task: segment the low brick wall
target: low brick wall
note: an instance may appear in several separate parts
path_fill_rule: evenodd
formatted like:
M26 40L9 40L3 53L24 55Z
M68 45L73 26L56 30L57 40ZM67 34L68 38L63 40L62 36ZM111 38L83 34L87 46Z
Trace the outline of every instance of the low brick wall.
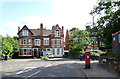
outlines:
M120 75L120 59L113 58L107 57L100 57L99 59L99 63L103 66L108 69L116 72Z

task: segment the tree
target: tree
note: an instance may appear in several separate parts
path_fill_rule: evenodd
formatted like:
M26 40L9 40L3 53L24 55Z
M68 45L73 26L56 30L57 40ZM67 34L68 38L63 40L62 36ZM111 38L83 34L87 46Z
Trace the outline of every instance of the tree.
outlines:
M79 29L76 30L71 32L70 36L70 40L71 40L69 44L70 48L69 51L69 55L74 58L76 58L79 54L84 52L84 50L88 44L89 44L93 41L92 40L90 36L90 33L88 31L84 30L77 30Z
M0 58L2 54L2 44L1 46L2 42L2 38L3 38L0 34Z
M99 37L104 44L105 44L105 48L112 48L112 33L114 33L120 30L120 16L119 18L120 14L120 8L119 10L120 5L120 1L114 2L108 2L100 1L96 6L91 12L90 14L93 15L91 16L97 15L100 17L96 20L98 21L94 24L97 26L92 27L98 29L94 32L96 32L95 36Z
M78 28L74 27L71 29L69 30L72 31L78 30Z
M2 55L5 56L11 56L16 52L18 52L18 41L15 39L9 36L2 38L1 47L2 51Z

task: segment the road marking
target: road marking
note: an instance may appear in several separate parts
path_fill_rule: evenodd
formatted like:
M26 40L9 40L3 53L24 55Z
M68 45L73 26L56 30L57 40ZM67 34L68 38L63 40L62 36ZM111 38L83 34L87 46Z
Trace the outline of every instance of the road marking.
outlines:
M21 74L21 73L29 71L35 68L38 68L36 67L27 67L22 70L16 73L17 74ZM28 69L30 70L27 70Z
M41 71L42 70L40 70L36 72L28 76L29 77L33 77L31 76L35 75Z

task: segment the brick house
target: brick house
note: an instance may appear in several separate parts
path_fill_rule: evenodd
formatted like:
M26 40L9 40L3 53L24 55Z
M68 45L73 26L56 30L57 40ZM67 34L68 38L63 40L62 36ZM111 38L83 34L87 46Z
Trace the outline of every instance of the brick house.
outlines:
M53 26L51 30L45 29L44 30L43 25L41 22L40 27L39 29L29 29L25 24L21 30L19 26L18 29L18 34L17 32L19 39L18 38L19 46L19 54L17 55L22 56L30 56L35 57L46 56L46 54L50 53L54 55L54 57L62 57L64 54L64 28L62 25L61 29L58 24L55 26Z

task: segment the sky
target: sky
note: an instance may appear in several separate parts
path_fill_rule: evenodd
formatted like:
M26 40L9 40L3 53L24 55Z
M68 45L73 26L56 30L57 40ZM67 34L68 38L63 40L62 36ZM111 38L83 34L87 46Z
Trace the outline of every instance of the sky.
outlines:
M43 23L43 27L46 27L47 29L51 29L53 25L54 25L58 24L60 27L64 26L64 31L69 30L74 27L78 28L82 30L85 29L85 25L90 22L92 21L92 16L89 14L98 0L0 0L0 33L2 36L6 36L7 34L11 36L17 36L18 29L18 25L21 29L24 25L27 25L29 29L36 29L40 27L40 23Z

